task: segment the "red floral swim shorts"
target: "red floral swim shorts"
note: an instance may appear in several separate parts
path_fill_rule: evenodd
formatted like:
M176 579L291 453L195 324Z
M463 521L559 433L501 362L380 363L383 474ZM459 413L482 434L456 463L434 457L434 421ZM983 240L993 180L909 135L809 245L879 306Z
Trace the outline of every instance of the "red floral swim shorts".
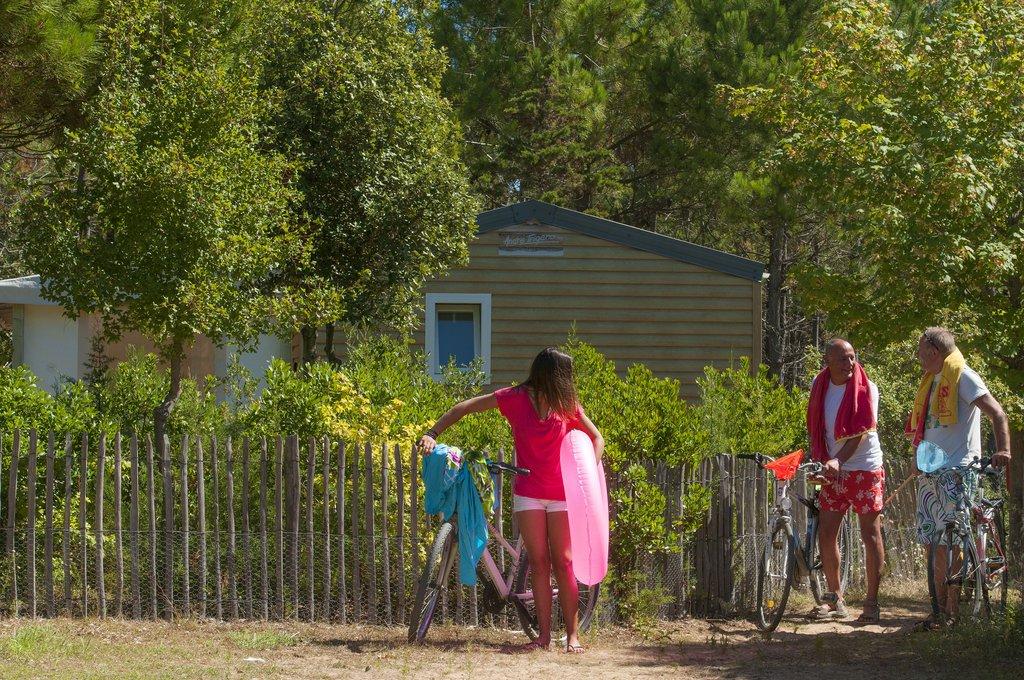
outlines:
M842 471L839 478L823 485L818 501L820 510L844 513L851 507L859 514L881 511L883 507L885 474L883 469L872 471Z

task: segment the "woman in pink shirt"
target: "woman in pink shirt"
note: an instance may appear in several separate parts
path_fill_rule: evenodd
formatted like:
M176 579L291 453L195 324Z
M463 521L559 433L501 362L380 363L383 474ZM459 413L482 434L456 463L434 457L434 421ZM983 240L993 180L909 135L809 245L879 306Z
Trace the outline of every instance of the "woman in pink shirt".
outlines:
M513 432L517 465L530 469L530 474L517 477L514 484L514 509L530 562L531 579L540 632L538 639L526 645L525 650L546 649L550 646L552 595L550 580L552 569L559 587L559 600L566 623L567 653L583 652L578 637L578 587L572 568L569 528L560 464L560 445L567 432L580 428L592 438L598 461L603 453L604 441L599 431L584 413L579 403L574 382L571 357L555 348L549 346L533 359L528 379L519 386L502 389L461 402L445 413L420 440L419 444L425 455L432 451L439 435L465 415L497 408L508 421Z

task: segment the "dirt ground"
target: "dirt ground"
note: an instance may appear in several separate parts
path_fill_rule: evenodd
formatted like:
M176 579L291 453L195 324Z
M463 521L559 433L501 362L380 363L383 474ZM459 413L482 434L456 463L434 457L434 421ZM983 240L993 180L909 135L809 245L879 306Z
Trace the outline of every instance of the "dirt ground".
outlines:
M526 638L518 631L447 627L431 629L427 645L411 647L405 643L405 630L394 628L292 624L229 624L195 621L167 623L108 620L0 621L0 677L7 678L265 678L505 678L509 680L637 678L733 679L826 677L832 680L879 678L917 679L939 675L964 680L973 676L971 670L942 667L917 640L926 634L909 632L913 622L925 612L916 599L889 599L881 625L860 626L850 623L810 623L799 617L788 618L770 640L765 640L747 620L696 621L668 622L643 634L621 628L605 628L586 635L587 652L576 657L556 652L516 653Z

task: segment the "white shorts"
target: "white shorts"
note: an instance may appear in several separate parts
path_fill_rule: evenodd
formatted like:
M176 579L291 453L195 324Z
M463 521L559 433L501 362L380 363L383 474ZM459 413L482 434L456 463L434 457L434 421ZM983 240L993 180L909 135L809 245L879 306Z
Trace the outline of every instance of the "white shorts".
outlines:
M514 495L513 502L513 511L517 512L533 510L543 510L548 513L559 512L567 512L566 500L553 500L539 499L518 495Z

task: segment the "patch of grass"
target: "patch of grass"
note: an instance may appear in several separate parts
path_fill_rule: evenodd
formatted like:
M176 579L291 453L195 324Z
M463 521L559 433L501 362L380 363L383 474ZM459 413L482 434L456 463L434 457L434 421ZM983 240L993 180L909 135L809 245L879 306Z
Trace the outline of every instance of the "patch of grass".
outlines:
M994 616L989 620L972 621L962 620L951 628L928 634L914 635L912 639L918 652L930 666L951 668L971 668L984 676L996 678L1020 678L1020 669L1024 664L1024 606L1010 606L1005 614Z
M74 652L76 645L64 635L50 626L44 625L26 625L17 629L10 635L0 639L0 658L27 660L69 655Z
M270 630L266 631L233 631L228 634L233 643L241 649L259 651L263 651L283 647L292 646L302 642L297 633L284 632Z

